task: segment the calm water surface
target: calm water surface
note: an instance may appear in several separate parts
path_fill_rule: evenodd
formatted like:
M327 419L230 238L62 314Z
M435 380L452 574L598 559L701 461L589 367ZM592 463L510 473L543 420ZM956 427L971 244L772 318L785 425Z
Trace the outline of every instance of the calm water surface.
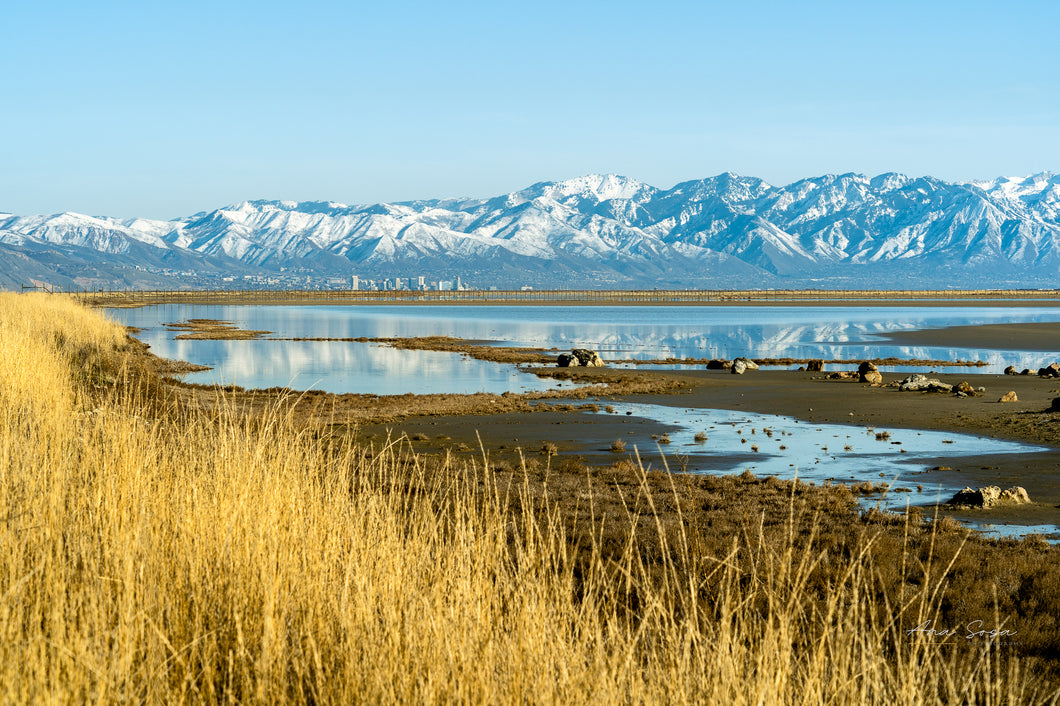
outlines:
M790 475L796 472L803 480L852 482L866 479L859 469L871 469L879 476L873 481L896 482L895 486L917 485L913 471L919 470L924 461L936 458L939 449L951 446L945 452L952 457L971 457L989 454L1011 454L1047 449L1019 443L937 431L871 427L802 421L785 416L726 410L686 409L652 405L614 402L612 414L627 413L673 423L679 430L668 434L671 444L659 448L668 452L691 455L695 460L688 470L708 470L727 473L749 470L758 475ZM914 505L934 501L938 489L926 487L898 500L903 505L912 497ZM696 441L695 435L704 432L707 441Z
M969 372L1001 372L1008 364L1035 369L1060 357L1060 353L897 345L879 339L891 332L962 325L1022 322L1060 321L1060 308L942 307L670 307L382 306L165 306L112 311L121 322L146 329L141 337L160 355L212 366L216 370L188 381L222 380L257 388L312 380L321 389L345 392L463 392L537 389L546 384L513 371L494 381L486 371L499 365L442 362L460 356L431 352L398 352L365 344L326 342L233 342L174 341L174 334L160 327L163 323L191 318L224 319L248 328L273 331L276 337L407 337L441 335L513 345L563 349L586 347L598 350L605 359L777 357L844 359L883 357L983 360L990 365ZM452 375L451 389L435 389L450 382L437 377Z
M1030 454L1048 449L1027 444L938 431L873 427L809 422L784 416L725 410L686 409L655 405L611 402L611 412L602 411L598 414L630 414L670 424L677 430L668 433L669 445L641 439L638 448L642 458L658 467L661 453L669 458L667 466L693 472L716 473L737 473L748 470L759 476L795 477L818 483L831 482L847 484L867 481L891 486L887 493L867 497L862 504L879 505L887 509L904 509L907 505L922 506L946 501L961 488L923 480L925 468L932 466L941 453L951 458L1006 454ZM992 526L990 532L1005 533L1003 526ZM705 434L706 440L696 440L697 434Z

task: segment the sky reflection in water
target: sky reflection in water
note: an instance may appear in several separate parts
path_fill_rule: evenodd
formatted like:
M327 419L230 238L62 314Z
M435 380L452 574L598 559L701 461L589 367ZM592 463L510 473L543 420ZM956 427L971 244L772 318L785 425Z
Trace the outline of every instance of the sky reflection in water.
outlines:
M649 418L678 427L669 434L670 444L641 440L638 450L644 460L658 465L659 452L666 454L671 469L680 463L691 472L736 473L748 470L759 476L797 477L807 481L848 483L866 481L889 483L908 491L889 492L881 501L888 508L904 508L906 504L921 505L948 500L957 489L917 480L926 463L943 454L950 457L1029 453L1047 449L1024 444L946 432L806 422L789 417L740 411L692 409L643 404L611 402L613 413ZM694 439L699 432L707 435L705 442Z
M861 505L899 511L912 506L930 506L946 501L964 486L943 486L922 477L940 455L951 458L1006 454L1027 454L1048 450L1042 447L975 436L924 430L813 423L783 416L723 410L687 409L655 405L611 402L612 413L601 410L600 414L630 414L673 425L668 444L642 438L634 442L644 464L657 468L663 465L662 456L670 469L713 474L739 473L748 470L760 477L772 475L817 483L833 482L843 484L866 482L890 485L889 492L861 497ZM1060 526L1048 524L1025 525L969 520L969 524L988 535L1017 537L1032 533L1043 534L1052 542L1060 541ZM695 440L699 433L707 435L705 440Z
M541 390L569 386L521 372L514 366L495 364L466 358L458 354L400 350L376 344L341 342L253 340L249 341L205 341L173 340L165 329L153 329L138 336L159 356L211 366L212 370L182 376L185 382L234 384L250 388L290 387L295 390L313 389L339 393L399 394L412 393L465 393Z
M409 337L442 335L514 345L566 349L585 346L599 351L606 358L733 358L742 354L754 358L781 357L843 359L882 357L983 360L991 365L973 372L1001 372L1008 364L1035 369L1060 357L1060 353L895 345L875 337L893 332L961 325L1022 322L1060 321L1060 309L1045 307L744 307L384 306L169 306L115 311L121 322L145 328L188 318L228 319L248 328L270 330L283 337ZM192 360L233 372L241 371L248 384L254 384L249 371L259 369L246 352L228 342L221 348L198 345L204 342L191 342L182 355L209 355L215 362ZM356 375L362 355L335 352L335 343L316 343L300 349L306 360L335 360L335 375ZM394 369L386 375L417 375L420 364L409 361L446 355L432 352L411 352L409 356L390 356ZM379 357L363 356L363 375L378 375L381 369ZM226 349L242 356L239 369L218 362ZM285 356L269 345L258 349L263 357ZM424 368L422 373L435 376L439 370ZM318 372L326 373L325 365L317 365Z

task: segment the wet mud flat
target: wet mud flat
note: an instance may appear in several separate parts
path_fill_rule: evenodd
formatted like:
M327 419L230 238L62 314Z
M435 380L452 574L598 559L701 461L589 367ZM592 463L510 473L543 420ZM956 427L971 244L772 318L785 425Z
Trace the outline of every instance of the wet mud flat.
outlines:
M643 404L679 410L724 410L781 415L805 422L808 434L815 424L839 424L866 429L952 432L958 446L963 435L1003 439L1047 449L1031 453L1009 453L971 456L952 446L941 446L937 457L912 461L898 484L948 488L1022 485L1034 502L1029 506L960 513L961 517L1033 525L1060 524L1060 447L1060 413L1050 412L1052 398L1060 396L1060 380L1021 376L932 373L933 377L954 385L966 380L987 390L982 396L961 398L941 393L903 392L893 387L868 385L851 380L828 380L826 374L797 371L759 370L736 376L723 371L669 371L666 376L679 383L667 394L638 394L591 397L576 402L551 401L546 412L467 415L457 418L427 415L407 418L398 423L368 424L359 429L365 438L380 439L389 434L407 434L419 450L483 455L513 466L523 458L549 459L553 465L608 464L631 456L635 447L644 465L676 471L714 467L731 471L753 466L757 457L751 442L722 458L701 459L697 447L665 443L678 428L663 413L651 418L606 412L608 405ZM838 439L830 449L842 462L844 441ZM1017 402L997 402L1006 392L1016 392ZM873 472L871 467L857 469L858 459L850 458L851 471ZM611 447L614 440L623 440L626 448L617 453ZM802 466L813 464L813 458L795 459ZM885 375L884 384L900 377ZM588 402L598 409L578 408Z

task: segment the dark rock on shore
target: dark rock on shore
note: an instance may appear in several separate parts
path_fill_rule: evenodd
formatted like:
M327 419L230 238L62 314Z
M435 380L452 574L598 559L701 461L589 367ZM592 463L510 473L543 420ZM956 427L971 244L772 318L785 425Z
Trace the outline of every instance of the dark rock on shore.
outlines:
M878 371L877 366L871 362L865 361L860 364L858 370L858 378L860 382L880 385L884 382L882 376Z
M975 489L967 487L955 494L946 504L951 507L965 509L986 509L1001 505L1010 505L1029 504L1031 501L1027 492L1023 487L1015 486L1003 491L997 486L988 486L983 488Z
M926 375L917 373L908 376L899 383L899 390L905 391L951 392L954 386L942 382L936 378L930 378Z
M604 367L604 362L597 352L589 349L572 349L571 353L579 362L582 367Z
M1039 369L1038 374L1040 377L1049 378L1053 378L1060 377L1060 363L1055 362L1047 366Z
M755 362L745 357L742 356L735 359L732 364L731 371L732 374L742 374L747 370L756 370L760 367Z
M557 358L557 367L604 367L605 363L597 352L587 349L572 349L571 354L560 354Z

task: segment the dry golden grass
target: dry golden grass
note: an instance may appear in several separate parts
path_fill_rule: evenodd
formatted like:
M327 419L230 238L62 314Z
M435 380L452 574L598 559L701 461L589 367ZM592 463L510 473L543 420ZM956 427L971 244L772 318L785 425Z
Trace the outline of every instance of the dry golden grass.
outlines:
M864 703L1026 703L1050 699L998 645L959 651L904 635L899 618L931 618L937 609L937 584L928 582L893 605L879 597L877 572L868 543L826 587L807 582L821 557L791 541L777 545L751 535L735 541L728 556L700 553L696 544L660 527L656 554L631 543L614 559L588 547L589 562L573 560L559 517L544 507L512 513L497 485L481 492L482 469L469 465L431 469L402 442L369 449L312 433L277 409L254 418L221 403L210 413L165 406L114 376L106 364L124 345L120 328L76 307L42 297L0 295L0 659L0 700L7 702L302 702L325 703L555 702Z

